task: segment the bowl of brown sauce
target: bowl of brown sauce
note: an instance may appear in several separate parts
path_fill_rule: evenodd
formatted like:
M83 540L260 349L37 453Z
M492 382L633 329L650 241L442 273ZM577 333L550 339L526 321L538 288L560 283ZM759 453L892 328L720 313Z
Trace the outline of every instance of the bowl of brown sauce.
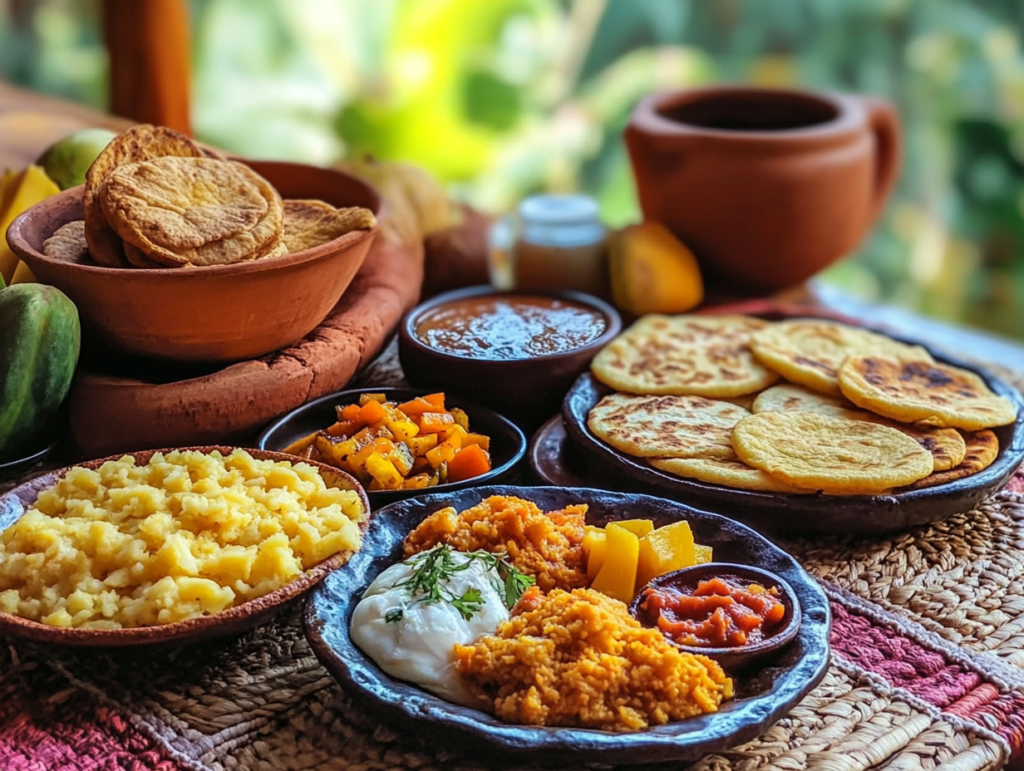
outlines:
M399 333L399 354L407 379L416 386L455 393L489 407L521 423L538 425L557 411L566 392L581 372L585 371L594 355L621 331L621 320L613 307L596 297L576 292L524 290L496 291L490 287L473 287L442 294L415 308L404 320Z

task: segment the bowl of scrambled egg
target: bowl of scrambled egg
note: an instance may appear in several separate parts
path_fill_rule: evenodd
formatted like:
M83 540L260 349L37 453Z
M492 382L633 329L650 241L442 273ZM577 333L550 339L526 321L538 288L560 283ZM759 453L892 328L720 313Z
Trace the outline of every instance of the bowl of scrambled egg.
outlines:
M224 446L139 452L97 460L43 475L0 497L0 634L77 646L116 646L194 642L234 634L260 624L344 563L360 548L370 509L365 491L354 477L332 467L267 451Z

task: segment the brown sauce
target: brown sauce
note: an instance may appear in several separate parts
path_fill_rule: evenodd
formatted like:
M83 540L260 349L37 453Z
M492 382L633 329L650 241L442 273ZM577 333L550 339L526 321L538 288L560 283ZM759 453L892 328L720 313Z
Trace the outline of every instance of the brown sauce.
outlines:
M505 295L464 298L447 303L426 313L416 324L416 336L423 343L436 350L465 357L494 360L516 360L567 352L592 343L607 330L607 321L602 313L586 305L556 298L526 295Z
M646 589L641 608L657 620L657 627L668 638L679 644L698 647L738 648L760 642L776 632L784 617L785 608L778 598L777 588L768 589L758 584L744 583L732 575L701 581L695 588L651 587Z

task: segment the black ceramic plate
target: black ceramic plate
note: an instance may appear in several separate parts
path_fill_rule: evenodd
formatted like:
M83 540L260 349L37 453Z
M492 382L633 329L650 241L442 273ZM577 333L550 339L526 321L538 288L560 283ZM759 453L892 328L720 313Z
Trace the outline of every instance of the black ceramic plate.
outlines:
M759 528L778 532L874 534L898 530L939 520L969 510L1005 485L1024 458L1024 401L1014 388L982 369L931 351L935 360L979 373L994 392L1010 399L1019 409L1016 422L993 430L999 439L1000 451L992 465L977 474L939 486L890 495L856 496L794 495L748 491L691 480L659 471L639 458L624 455L596 437L587 426L587 415L600 399L613 391L589 373L581 375L563 402L563 417L569 441L586 455L586 479L599 480L617 489L640 490L665 496L697 506L709 508ZM923 345L882 330L875 330L905 342Z
M438 740L492 760L561 764L685 761L747 741L763 733L817 685L825 674L829 658L830 614L827 599L818 584L789 555L741 523L656 497L613 493L586 488L524 487L486 487L446 494L431 494L393 504L375 513L362 548L347 565L331 574L307 601L304 617L306 635L316 655L342 687L399 730ZM804 615L798 638L752 672L733 673L738 695L718 712L634 733L618 733L578 729L508 725L481 711L455 705L385 674L353 644L349 635L350 615L366 587L383 569L401 558L401 543L405 535L432 512L449 505L461 511L494 494L526 497L547 511L573 503L589 503L588 521L594 525L627 518L650 518L659 526L687 518L699 543L713 545L715 560L755 565L782 577L793 589Z
M508 479L527 450L527 438L516 425L497 413L446 393L445 407L457 407L465 411L469 419L470 431L490 437L491 471L484 475L460 482L441 485L431 489L439 491L452 491L482 484L494 484ZM261 449L280 451L294 442L318 430L325 429L337 421L335 406L356 403L362 393L383 393L389 401L405 402L429 392L420 390L397 388L363 388L338 392L322 397L292 411L269 426L259 437L257 446ZM372 507L376 508L395 501L422 494L423 490L399 490L375 491L367 490Z

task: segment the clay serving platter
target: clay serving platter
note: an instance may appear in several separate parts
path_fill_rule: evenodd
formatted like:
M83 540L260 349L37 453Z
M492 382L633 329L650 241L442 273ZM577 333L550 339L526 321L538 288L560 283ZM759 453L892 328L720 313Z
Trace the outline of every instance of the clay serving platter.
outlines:
M593 763L647 763L690 760L754 738L780 719L823 678L829 659L830 614L827 599L818 584L785 552L749 528L737 522L664 499L583 488L495 486L420 496L390 505L375 513L362 548L345 567L331 574L308 598L304 615L306 635L317 657L345 689L394 728L462 749L471 754L505 758L509 762L554 765ZM599 525L620 519L649 518L659 527L686 518L699 542L713 546L715 560L758 566L786 580L803 611L799 631L792 643L755 669L733 673L738 695L715 713L633 733L507 724L483 712L450 703L384 673L352 641L348 632L352 612L369 583L385 568L401 559L401 544L406 534L433 512L449 505L461 511L492 495L519 496L533 501L544 510L556 510L572 503L588 503L588 523Z
M350 559L354 552L344 550L322 561L288 584L263 596L214 614L163 625L112 630L98 630L54 627L9 614L0 612L0 635L75 647L128 647L191 644L238 634L266 622L287 604L297 599ZM64 468L43 475L15 488L0 498L0 531L5 530L19 519L33 504L42 490L56 483L70 469ZM367 514L360 528L365 532L370 520L370 506L364 490L352 476L323 464L305 461L320 471L329 486L357 491ZM264 450L246 449L255 459L296 462L296 457ZM217 450L226 456L236 448L229 445L180 448L208 453ZM143 452L129 453L140 464L147 463L156 452L167 452L171 450L151 450ZM123 454L77 464L94 470L108 460L118 460Z
M476 405L459 397L446 394L446 406L463 409L467 414L471 431L490 437L492 470L486 474L459 482L440 485L431 489L439 491L450 491L483 484L493 484L508 480L528 450L526 436L514 423L493 411ZM290 412L269 426L258 439L258 448L279 452L296 441L318 430L325 429L337 421L335 407L359 402L360 395L367 393L383 393L388 401L405 402L430 392L421 390L398 388L364 388L342 391L320 398ZM402 499L422 494L423 490L371 490L367 492L372 505L378 507Z
M722 513L761 530L780 532L862 534L884 533L936 521L968 510L1003 487L1024 459L1024 400L1014 388L985 370L930 349L927 345L885 330L826 314L820 316L876 331L898 340L927 348L936 360L978 373L995 393L1010 399L1018 409L1015 423L993 429L999 440L1000 450L994 462L981 472L943 485L889 495L859 496L792 495L749 491L691 480L659 471L641 459L622 454L602 441L587 428L587 415L600 399L613 391L589 373L580 376L564 400L562 414L572 452L580 455L573 465L588 480L597 480L616 489L635 490L658 494ZM816 314L778 311L748 313L762 318L776 320ZM743 305L728 310L744 313Z

